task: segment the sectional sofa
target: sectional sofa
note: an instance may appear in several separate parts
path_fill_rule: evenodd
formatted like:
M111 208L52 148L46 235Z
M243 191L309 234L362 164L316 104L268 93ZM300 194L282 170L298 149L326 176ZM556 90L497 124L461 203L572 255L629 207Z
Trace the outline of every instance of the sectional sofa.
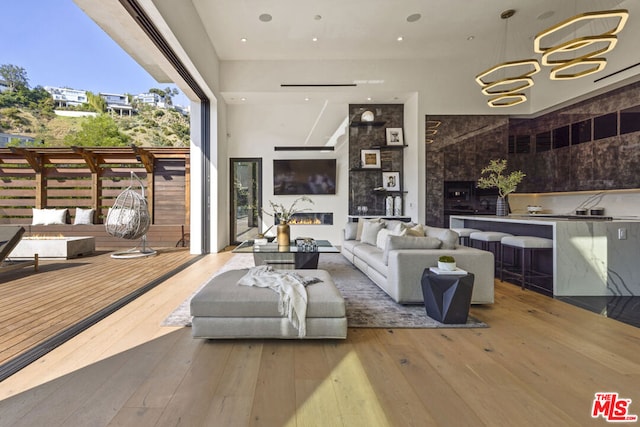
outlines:
M342 254L399 304L423 303L421 280L424 269L436 266L440 255L450 255L454 257L458 267L474 274L474 286L471 304L489 304L494 302L494 255L490 252L459 245L458 236L453 230L391 220L375 219L347 223L341 248Z

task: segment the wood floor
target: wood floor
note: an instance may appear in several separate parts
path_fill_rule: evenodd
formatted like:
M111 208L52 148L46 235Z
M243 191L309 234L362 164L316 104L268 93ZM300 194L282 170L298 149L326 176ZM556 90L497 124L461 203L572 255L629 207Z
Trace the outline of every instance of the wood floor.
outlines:
M590 418L595 392L618 392L621 398L633 399L628 412L640 415L640 329L619 322L509 284L496 283L496 303L487 307L473 307L471 312L491 327L483 329L350 329L345 341L284 341L270 340L206 341L191 339L189 328L161 327L160 322L231 255L227 252L206 257L8 379L0 383L0 426L247 426L572 426L609 425L601 418Z

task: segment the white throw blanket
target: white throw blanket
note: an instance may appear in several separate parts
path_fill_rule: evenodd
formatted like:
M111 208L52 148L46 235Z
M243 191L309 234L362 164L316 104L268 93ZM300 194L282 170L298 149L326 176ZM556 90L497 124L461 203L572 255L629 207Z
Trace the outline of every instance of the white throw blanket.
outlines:
M306 326L307 294L305 286L320 281L320 279L311 277L304 277L294 272L278 271L274 270L271 266L259 266L248 269L250 270L238 281L238 285L262 287L267 287L275 291L279 297L279 301L278 308L281 315L286 315L289 320L298 331L298 336L303 338L306 334Z

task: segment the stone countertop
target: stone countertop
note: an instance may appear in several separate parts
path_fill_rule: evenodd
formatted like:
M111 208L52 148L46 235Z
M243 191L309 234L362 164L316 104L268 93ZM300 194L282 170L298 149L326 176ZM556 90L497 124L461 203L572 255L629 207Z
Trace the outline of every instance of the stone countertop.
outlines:
M511 214L507 216L483 215L451 215L450 218L459 219L467 219L488 221L495 222L505 222L522 223L548 225L559 222L640 222L640 217L634 216L621 216L611 217L605 216L603 217L587 215L583 216L555 214Z

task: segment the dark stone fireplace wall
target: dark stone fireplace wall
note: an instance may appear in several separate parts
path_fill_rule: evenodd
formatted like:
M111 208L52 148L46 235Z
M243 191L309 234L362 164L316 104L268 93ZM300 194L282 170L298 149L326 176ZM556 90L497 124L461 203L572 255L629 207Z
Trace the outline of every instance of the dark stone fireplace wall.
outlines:
M367 206L369 215L385 215L385 199L386 193L373 191L374 188L382 186L382 171L400 171L401 189L403 185L403 151L383 149L386 145L386 128L403 128L404 118L404 104L349 104L349 215L358 215L357 206ZM361 150L366 149L381 149L381 168L374 170L360 170ZM374 113L374 121L370 123L363 123L360 118L364 111L370 111Z
M426 153L426 224L444 227L444 181L477 181L481 170L492 159L508 159L508 170L521 170L527 175L516 191L522 193L563 192L574 191L640 188L640 132L636 131L620 134L620 114L626 114L627 122L640 117L640 81L533 119L516 119L503 116L428 115L426 119L427 139L425 146ZM588 131L594 120L608 114L613 114L618 118L616 135L593 140L577 141L581 127ZM570 138L574 139L565 146L557 147L547 144L543 137L565 126L569 127ZM431 136L429 130L438 121L437 133Z

